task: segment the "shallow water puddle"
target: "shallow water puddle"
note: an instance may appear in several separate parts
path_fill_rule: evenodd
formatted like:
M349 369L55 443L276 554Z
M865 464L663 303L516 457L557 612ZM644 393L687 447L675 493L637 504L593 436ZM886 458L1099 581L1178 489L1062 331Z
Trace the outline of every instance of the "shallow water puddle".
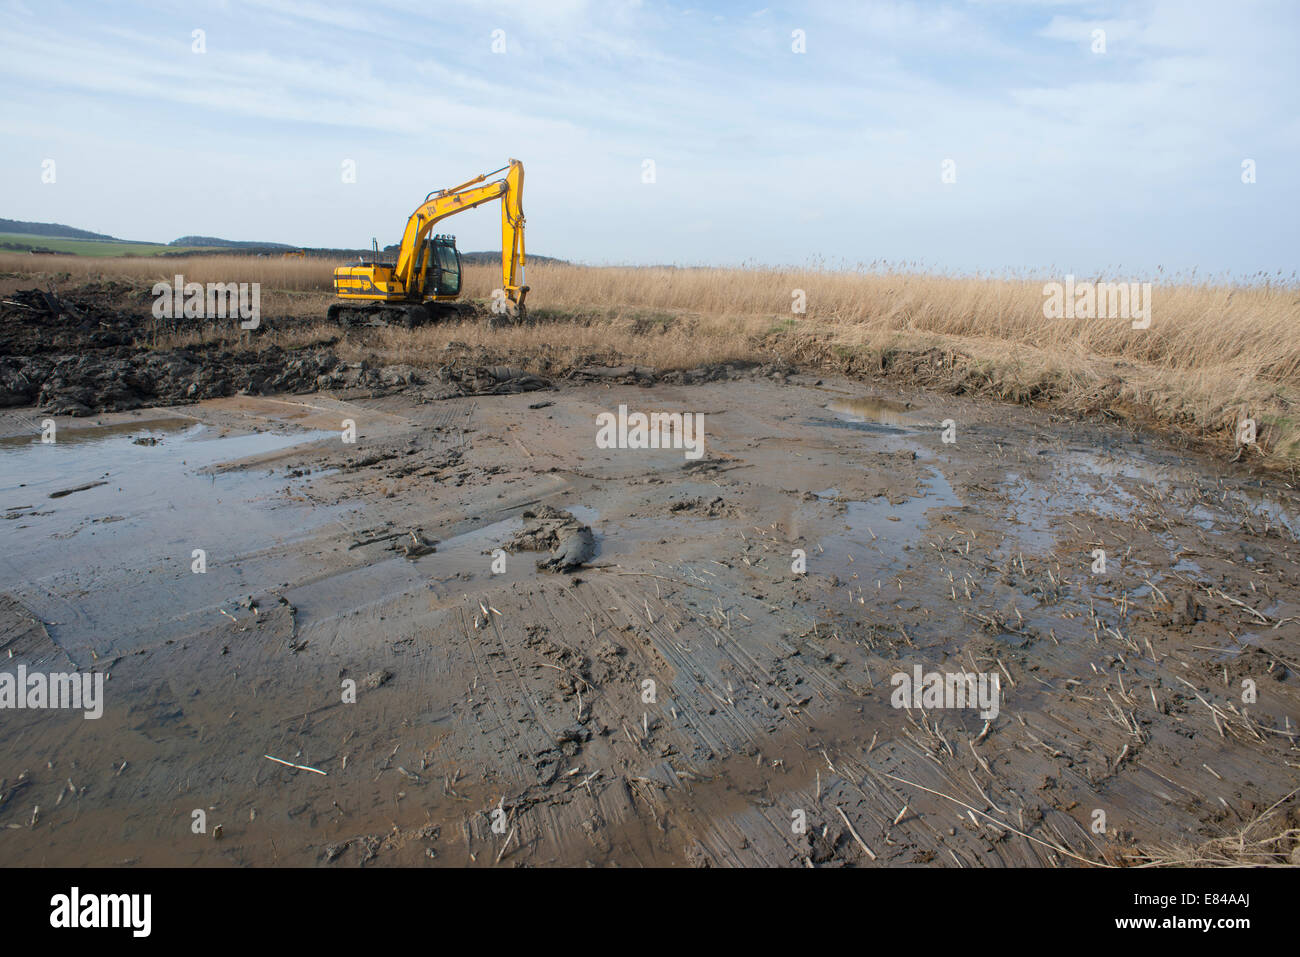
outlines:
M907 404L893 400L875 397L836 399L827 405L828 410L844 416L852 422L866 424L876 424L898 429L910 429L932 427L937 427L937 423L910 410Z
M337 433L321 430L283 434L263 432L223 436L209 427L182 418L79 429L60 428L56 443L43 444L38 437L0 438L0 492L5 510L21 507L15 499L34 500L26 507L33 507L38 500L75 494L87 511L94 511L86 502L112 493L103 492L93 496L90 489L73 493L68 490L90 482L115 479L129 484L116 491L139 495L150 490L165 491L177 477L192 476L212 466L285 449L330 437L337 438Z
M887 534L891 539L912 542L919 538L922 530L929 525L925 517L931 509L960 507L962 503L945 477L937 468L930 468L928 476L919 483L923 493L895 505L882 495L869 501L853 501L847 503L846 517L851 533L858 537L874 531L876 535Z
M49 449L99 443L115 437L128 436L132 438L158 438L163 435L182 432L195 426L192 420L171 416L137 419L109 425L60 426L57 431L57 442L44 446ZM22 449L33 445L40 446L44 444L40 432L0 437L0 455L7 451Z
M843 513L834 519L840 530L821 537L819 544L832 568L838 567L837 574L848 583L851 589L861 589L861 582L887 578L907 563L906 550L917 545L930 525L927 515L933 509L958 508L963 504L942 472L932 466L920 484L921 493L897 504L882 495L868 501L846 501ZM828 495L817 493L822 501L837 501L834 489L827 489ZM818 560L822 568L829 567Z
M0 591L10 591L47 622L56 641L72 655L91 647L98 654L135 647L194 629L185 620L200 611L209 612L244 595L264 592L274 581L260 571L275 549L308 536L309 530L332 519L338 508L294 502L291 491L302 482L258 467L209 472L216 465L288 449L337 434L324 431L223 435L207 426L180 418L83 429L60 428L56 444L11 440L0 443L0 497L7 549L0 556ZM193 572L194 550L202 550L205 572Z
M1181 514L1207 532L1227 528L1242 520L1274 528L1293 538L1300 529L1300 517L1251 486L1237 484L1233 487L1206 485L1205 476L1182 464L1153 461L1134 450L1122 456L1070 449L1054 463L1050 475L1040 481L1012 470L999 489L1012 505L1012 519L1018 522L1013 534L1025 548L1049 551L1054 545L1058 523L1075 515L1094 516L1129 524L1149 500L1181 509Z

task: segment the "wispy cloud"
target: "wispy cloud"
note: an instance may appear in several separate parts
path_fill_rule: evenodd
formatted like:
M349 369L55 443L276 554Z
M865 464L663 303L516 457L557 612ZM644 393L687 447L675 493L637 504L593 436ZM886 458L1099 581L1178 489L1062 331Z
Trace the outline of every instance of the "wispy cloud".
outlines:
M772 4L487 0L446 6L415 0L375 0L359 6L304 0L256 0L140 6L8 0L0 46L0 75L11 92L0 171L6 183L2 216L68 222L139 239L201 232L311 244L349 245L392 236L423 193L518 157L528 165L530 247L539 252L597 261L764 262L918 260L958 270L1057 264L1080 272L1106 264L1248 270L1292 265L1300 243L1290 214L1300 193L1291 175L1300 149L1297 70L1291 49L1300 11L1281 1L1222 6L1198 0L1032 3L1017 0ZM466 214L463 243L490 247L495 231L490 215ZM50 156L61 163L58 183L40 184L40 161ZM1246 187L1237 171L1246 157L1258 162L1258 183ZM338 169L346 158L357 163L358 183L343 184ZM193 30L205 30L206 53L192 53ZM1094 30L1105 30L1105 54L1092 52ZM945 160L954 163L956 183L940 181ZM655 163L655 183L641 181L646 159ZM793 50L798 29L807 52Z

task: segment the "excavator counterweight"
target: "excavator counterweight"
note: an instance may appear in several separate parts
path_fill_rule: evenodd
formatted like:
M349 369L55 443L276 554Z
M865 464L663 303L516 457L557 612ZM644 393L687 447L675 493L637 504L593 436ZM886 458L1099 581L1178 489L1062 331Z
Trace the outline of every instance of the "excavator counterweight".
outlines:
M525 318L525 300L529 287L524 284L524 216L522 208L523 166L513 158L506 167L476 177L457 186L430 193L408 219L394 263L380 260L377 242L372 260L347 264L334 270L335 302L329 308L329 320L351 324L414 325L455 312L461 292L461 258L452 235L430 235L433 226L449 216L500 199L502 214L502 298L507 315L520 321ZM506 171L506 177L485 183L489 176Z

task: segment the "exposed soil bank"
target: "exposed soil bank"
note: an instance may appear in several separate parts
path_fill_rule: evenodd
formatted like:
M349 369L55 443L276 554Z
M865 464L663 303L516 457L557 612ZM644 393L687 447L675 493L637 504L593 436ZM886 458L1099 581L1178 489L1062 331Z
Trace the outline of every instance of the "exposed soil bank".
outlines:
M236 320L155 320L148 284L110 279L52 290L27 288L35 277L10 273L0 278L0 407L33 405L58 414L82 415L241 394L311 393L374 394L433 383L444 387L443 394L498 393L536 388L558 379L616 378L622 381L678 383L799 370L927 389L937 393L993 397L1073 416L1099 416L1149 427L1219 456L1294 477L1298 451L1293 401L1280 383L1263 398L1207 385L1111 357L1054 355L1025 345L901 332L883 339L854 334L854 324L825 325L732 318L709 324L698 316L632 312L626 316L618 309L532 310L535 326L487 332L492 316L485 302L469 303L470 323L441 323L412 331L338 327L322 322L330 296L316 292L268 292L260 325L254 332L240 331ZM1254 424L1255 441L1240 444L1245 416Z

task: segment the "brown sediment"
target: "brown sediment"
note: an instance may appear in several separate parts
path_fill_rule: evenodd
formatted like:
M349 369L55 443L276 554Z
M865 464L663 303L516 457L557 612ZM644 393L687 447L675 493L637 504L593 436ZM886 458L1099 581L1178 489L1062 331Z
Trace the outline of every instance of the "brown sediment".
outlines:
M432 399L419 389L379 398L244 398L184 406L186 431L160 429L158 446L135 446L130 428L69 448L60 479L109 461L109 484L59 501L51 515L16 509L7 522L24 554L0 565L16 660L48 661L48 649L109 676L104 717L8 710L1 778L26 782L0 810L7 863L637 864L1042 866L1140 862L1189 835L1220 839L1294 789L1297 638L1295 496L1113 425L1074 423L1068 433L1045 430L1037 412L968 400L908 397L926 421L957 420L955 445L930 426L889 426L834 411L826 390L862 394L850 380L776 382L761 378L678 386L560 386L541 410L525 395ZM690 463L680 450L595 449L595 415L620 404L705 412L706 458ZM975 711L893 707L891 675L923 670L999 674L1001 713L987 724ZM507 548L530 519L569 511L594 530L600 551L589 567L547 576ZM22 458L22 507L43 499L38 442L0 452ZM224 828L220 843L189 830L194 809ZM410 560L400 550L414 529L438 547ZM319 427L347 417L358 423L357 445ZM191 573L191 549L207 546L207 573ZM1287 836L1262 851L1282 860L1295 842ZM1094 548L1108 550L1107 574L1092 574ZM1243 678L1257 685L1258 703L1241 702ZM101 427L129 424L130 413L99 416ZM807 552L807 574L791 571L794 549ZM5 430L19 432L28 416L8 412ZM274 764L266 755L325 772L324 776ZM507 552L504 574L492 571L496 548Z
M93 670L106 674L103 718L64 711L0 710L0 860L7 864L516 865L555 864L1069 866L1225 861L1286 862L1296 846L1300 641L1300 501L1287 484L1205 456L1133 427L773 366L735 364L664 374L637 367L538 370L536 365L459 357L385 385L380 365L301 394L227 395L160 409L141 391L132 410L57 417L58 443L39 442L44 411L22 406L0 413L6 551L0 559L0 669ZM597 449L596 416L618 407L703 413L705 457L693 462L679 449ZM994 719L967 708L895 707L893 675L922 672L997 674L1002 696ZM547 575L510 543L558 544L546 521L591 528L596 552L584 567ZM93 483L77 494L51 500L48 492Z

